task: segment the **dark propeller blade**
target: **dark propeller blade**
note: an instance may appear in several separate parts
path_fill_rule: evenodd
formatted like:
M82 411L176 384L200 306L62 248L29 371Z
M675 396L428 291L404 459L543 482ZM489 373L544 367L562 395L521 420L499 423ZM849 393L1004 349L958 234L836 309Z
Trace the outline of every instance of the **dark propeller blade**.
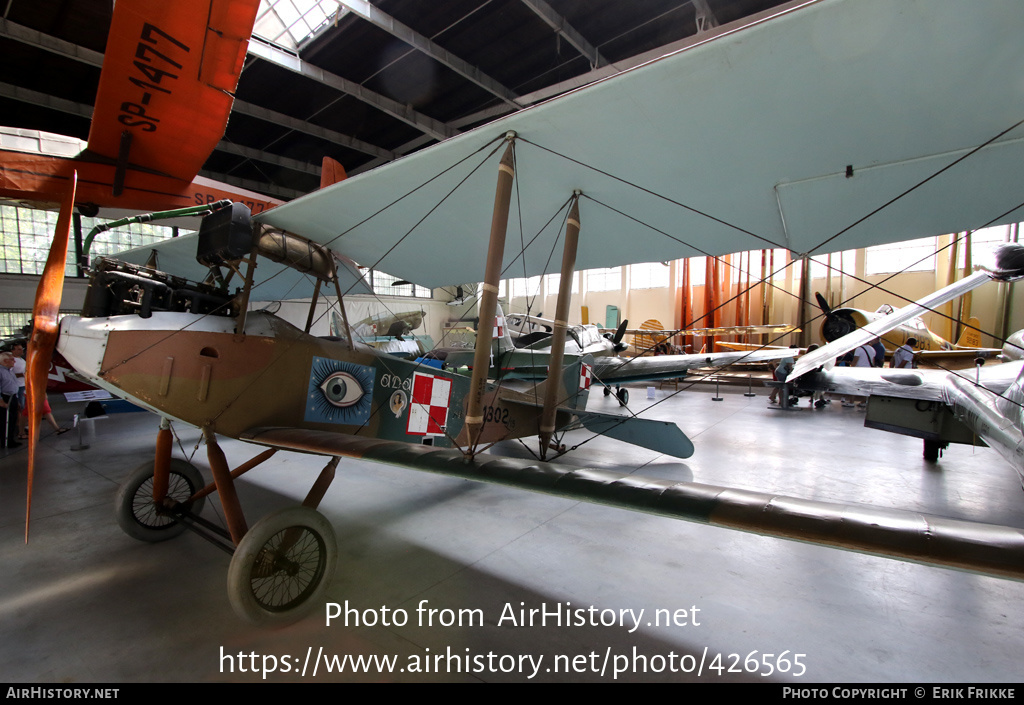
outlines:
M615 353L623 351L628 348L628 345L621 343L628 325L628 320L623 320L618 327L611 340L613 344Z
M831 309L826 300L821 293L817 292L816 291L815 296L818 304L823 313L827 316L831 314Z

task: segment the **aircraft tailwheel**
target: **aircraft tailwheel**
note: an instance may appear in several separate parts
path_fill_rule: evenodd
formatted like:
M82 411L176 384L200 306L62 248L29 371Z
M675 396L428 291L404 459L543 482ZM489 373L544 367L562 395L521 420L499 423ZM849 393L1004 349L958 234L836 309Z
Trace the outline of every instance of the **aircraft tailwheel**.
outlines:
M187 528L172 515L159 512L153 500L154 461L149 461L137 467L122 484L117 493L115 504L115 512L118 524L126 534L138 540L149 542L157 542L175 538ZM182 459L171 458L169 472L168 498L183 503L196 492L205 486L202 476L194 466ZM205 498L200 498L189 510L196 515L201 512Z
M261 626L282 627L292 623L304 616L323 594L333 574L337 558L337 547L333 528L324 516L309 507L296 506L277 511L265 517L251 527L236 548L228 570L228 593L230 602L237 615L252 624Z
M628 405L629 395L628 390L624 388L617 389L616 396L620 405L624 407Z

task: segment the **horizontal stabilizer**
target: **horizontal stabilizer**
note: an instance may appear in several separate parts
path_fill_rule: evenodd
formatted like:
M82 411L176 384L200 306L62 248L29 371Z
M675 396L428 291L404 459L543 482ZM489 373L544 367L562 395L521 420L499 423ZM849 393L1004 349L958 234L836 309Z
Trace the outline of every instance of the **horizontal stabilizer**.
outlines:
M681 458L690 458L695 450L693 444L675 423L649 419L592 412L577 412L580 421L587 430L621 441L661 453Z

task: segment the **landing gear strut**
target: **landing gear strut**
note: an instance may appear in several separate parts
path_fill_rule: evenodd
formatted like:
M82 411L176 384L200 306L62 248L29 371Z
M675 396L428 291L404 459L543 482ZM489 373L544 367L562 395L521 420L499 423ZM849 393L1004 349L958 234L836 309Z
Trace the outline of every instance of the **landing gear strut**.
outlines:
M156 458L133 471L117 493L116 514L119 525L131 537L152 543L179 536L187 527L233 555L228 572L228 599L237 614L250 623L263 626L283 626L301 618L321 598L333 574L338 555L334 531L327 519L315 510L334 477L339 458L331 458L301 505L273 512L248 529L233 485L234 479L270 458L277 451L270 449L230 471L212 429L204 429L214 483L205 487L201 474L189 462L171 457L170 428L165 421L158 436ZM199 517L207 494L218 491L227 529Z
M154 462L144 463L135 469L122 484L116 496L115 511L118 524L126 534L138 540L149 542L159 542L173 538L186 531L186 527L175 515L174 508L179 505L196 514L201 512L205 499L201 497L189 506L189 498L202 488L205 484L199 471L191 464L183 460L175 458L170 460L168 489L164 501L159 504L154 500L153 488L154 480Z

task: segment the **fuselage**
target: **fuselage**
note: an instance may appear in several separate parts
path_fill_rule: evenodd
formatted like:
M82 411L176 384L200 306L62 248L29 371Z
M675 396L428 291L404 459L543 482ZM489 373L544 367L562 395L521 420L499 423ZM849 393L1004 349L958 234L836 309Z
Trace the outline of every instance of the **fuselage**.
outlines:
M86 318L68 317L62 320L58 349L77 371L100 387L162 415L234 438L255 427L281 426L322 430L448 447L465 443L465 410L469 387L468 377L406 362L361 345L351 350L347 343L311 336L270 313L254 312L247 317L244 336L235 334L236 318L175 312L155 312L147 318L131 315ZM516 393L489 388L484 397L485 419L483 442L536 434L536 413L516 402Z
M892 307L884 306L879 311L871 312L853 308L842 308L833 310L822 322L819 333L825 342L830 342L883 317L892 312ZM881 340L887 349L893 350L905 344L909 338L917 339L916 350L951 350L953 345L933 332L919 318L908 321L883 335Z

